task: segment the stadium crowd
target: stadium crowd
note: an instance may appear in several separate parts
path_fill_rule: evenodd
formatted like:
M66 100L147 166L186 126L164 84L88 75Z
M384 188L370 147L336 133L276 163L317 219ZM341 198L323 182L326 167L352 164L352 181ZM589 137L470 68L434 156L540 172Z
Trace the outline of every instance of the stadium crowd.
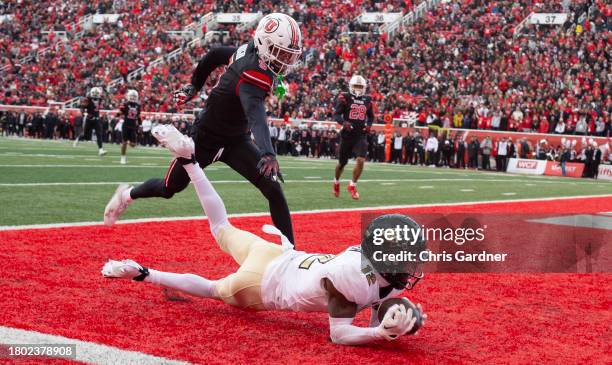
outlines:
M514 29L531 12L562 11L561 1L522 0L442 2L414 25L403 27L391 38L374 27L363 28L355 20L362 11L410 11L419 1L265 1L210 2L167 0L161 1L95 0L87 3L53 2L49 1L6 3L0 6L1 14L14 14L14 20L0 23L0 49L6 69L2 72L3 82L0 86L0 104L47 105L48 100L65 100L84 95L92 85L106 85L113 79L126 77L128 73L179 47L187 49L180 56L151 68L141 78L108 90L106 108L116 108L128 87L137 88L145 111L175 112L169 94L188 80L193 66L209 47L221 44L241 44L250 38L250 32L235 32L233 25L219 27L206 45L188 48L184 39L168 36L166 30L178 30L209 11L235 12L278 11L289 13L301 23L304 34L304 65L286 78L287 95L281 100L274 96L268 98L268 111L272 117L324 120L332 118L334 96L346 88L347 78L354 73L362 73L369 80L369 91L376 102L378 122L391 118L406 119L420 125L567 134L610 136L612 102L610 62L611 46L610 37L612 6L601 0L572 0L569 19L563 27L527 26L520 37L513 37ZM79 37L73 36L81 29L73 29L82 16L95 13L121 13L118 24L99 24ZM46 47L53 49L21 64L18 59ZM68 39L64 41L42 30L69 31ZM213 76L208 85L216 82Z

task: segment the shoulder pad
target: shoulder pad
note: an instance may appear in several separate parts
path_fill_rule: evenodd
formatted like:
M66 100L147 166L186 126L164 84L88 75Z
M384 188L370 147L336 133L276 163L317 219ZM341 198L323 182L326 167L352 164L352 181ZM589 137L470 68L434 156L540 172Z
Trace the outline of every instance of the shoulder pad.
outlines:
M249 83L259 87L267 91L271 90L273 85L273 81L269 74L261 71L250 69L242 72L241 76L240 76L242 80Z

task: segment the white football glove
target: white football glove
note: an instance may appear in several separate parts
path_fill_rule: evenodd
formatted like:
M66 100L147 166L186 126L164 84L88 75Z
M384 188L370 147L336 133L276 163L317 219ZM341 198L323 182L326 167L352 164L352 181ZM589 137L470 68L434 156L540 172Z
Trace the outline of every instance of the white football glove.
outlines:
M408 332L413 328L417 318L413 316L413 311L411 307L407 312L403 305L396 304L390 307L385 314L381 324L377 328L377 333L389 341L394 340Z

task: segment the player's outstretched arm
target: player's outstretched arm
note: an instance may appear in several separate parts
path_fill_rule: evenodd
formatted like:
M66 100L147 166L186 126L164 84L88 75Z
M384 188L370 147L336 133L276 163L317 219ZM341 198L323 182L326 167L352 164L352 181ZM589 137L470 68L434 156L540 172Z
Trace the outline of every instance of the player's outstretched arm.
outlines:
M410 331L413 327L417 318L412 316L412 309L406 310L404 306L396 305L392 306L386 313L382 322L375 327L360 327L351 325L357 313L357 304L351 302L346 299L344 295L337 290L329 279L324 279L324 286L327 292L330 327L330 334L331 340L335 343L345 345L359 345L368 343L383 339L394 340Z
M236 49L233 47L218 47L212 49L201 59L192 75L191 82L183 86L179 89L173 92L173 101L179 106L189 102L203 87L210 74L218 67L229 64L231 58Z
M267 92L260 87L246 82L240 84L239 89L239 97L248 120L249 127L255 138L255 142L262 152L262 157L257 167L262 175L273 180L277 178L283 181L278 162L276 159L276 154L271 142L270 134L265 111L264 102Z
M212 49L200 60L192 75L191 83L195 88L196 92L201 90L206 80L213 71L218 67L229 64L230 59L237 49L235 47L221 46Z

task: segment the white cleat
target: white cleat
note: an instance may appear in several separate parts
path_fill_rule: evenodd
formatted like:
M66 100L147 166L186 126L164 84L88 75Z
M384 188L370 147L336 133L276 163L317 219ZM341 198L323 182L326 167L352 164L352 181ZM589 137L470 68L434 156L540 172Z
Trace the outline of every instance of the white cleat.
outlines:
M127 164L127 160L126 156L122 156L121 155L120 164L124 165Z
M120 261L110 260L106 262L101 271L102 275L107 278L124 278L137 280L142 281L148 274L148 270L132 260L127 259L127 260Z
M173 126L171 125L158 125L152 129L152 135L159 141L161 145L165 147L177 157L180 157L190 159L195 152L194 142L189 136L184 135Z
M130 204L123 200L123 192L131 187L127 184L120 184L117 188L115 192L107 205L104 212L104 221L105 225L110 226L114 224L119 218L128 206Z
M99 148L99 156L103 156L107 154L107 151L101 148L100 150Z
M77 147L79 143L79 139L78 137L74 140L73 145L73 147Z

